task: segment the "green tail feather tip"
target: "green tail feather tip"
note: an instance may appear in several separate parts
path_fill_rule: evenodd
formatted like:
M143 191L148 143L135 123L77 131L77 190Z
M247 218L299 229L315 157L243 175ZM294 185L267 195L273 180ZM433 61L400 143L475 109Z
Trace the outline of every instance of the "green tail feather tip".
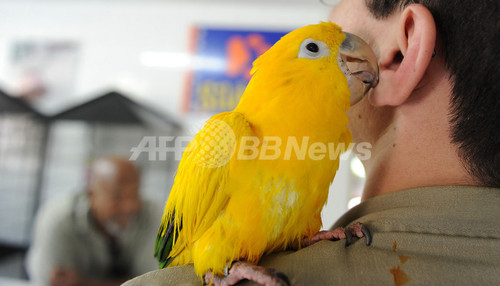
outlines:
M165 227L163 224L160 227L155 245L155 256L159 262L159 268L165 268L173 261L174 257L168 257L178 236L178 232L182 229L182 220L178 231L174 229L175 221L174 223L175 212L174 212L165 232L164 233Z

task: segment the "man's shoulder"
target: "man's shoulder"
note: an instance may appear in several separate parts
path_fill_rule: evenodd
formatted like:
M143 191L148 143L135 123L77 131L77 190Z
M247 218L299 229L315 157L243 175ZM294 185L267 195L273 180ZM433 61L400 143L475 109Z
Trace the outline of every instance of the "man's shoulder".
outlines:
M79 207L77 205L77 201L82 200L83 193L66 193L68 194L57 195L59 196L50 199L45 202L40 209L37 215L37 224L43 224L47 228L63 228L69 225L72 225L75 218L75 213Z
M344 241L323 241L297 251L275 253L264 257L259 264L265 267L271 268L283 273L290 279L291 285L331 285L336 282L348 282L353 285L369 285L376 280L378 285L385 285L393 282L389 272L392 264L392 257L385 257L381 255L369 255L374 248L366 246L361 240L347 248ZM187 266L173 267L150 272L133 279L123 285L127 286L154 285L200 285L202 280L196 276L192 264ZM243 282L237 285L258 285L252 282ZM373 266L379 269L384 268L388 271L377 271ZM367 283L368 275L372 279ZM365 273L361 276L353 274Z
M262 258L260 265L285 273L289 278L292 285L327 285L346 283L353 285L392 285L396 281L412 281L414 285L485 284L500 285L500 274L497 270L500 266L500 221L499 217L500 193L498 189L470 187L437 187L415 189L382 196L367 201L352 209L339 221L338 226L346 226L359 220L372 231L373 239L371 246L366 246L363 238L346 248L344 241L322 241L297 251L272 254ZM130 281L126 286L145 285L200 285L200 278L195 275L192 266L181 266L154 271Z
M443 234L437 234L402 232L375 232L372 246L366 246L363 239L346 248L344 241L322 241L297 251L277 253L266 256L261 260L260 265L274 269L285 274L289 279L292 285L333 285L337 284L362 285L392 285L395 281L406 282L411 281L415 285L427 285L469 284L482 283L496 285L500 282L500 275L497 270L500 265L500 260L494 255L499 249L487 248L493 244L483 239L465 238L458 238ZM152 271L127 282L125 286L154 285L200 285L202 278L195 276L193 266L189 265ZM245 282L240 285L257 285L251 282ZM462 249L457 252L450 249Z
M149 272L130 280L123 284L125 286L139 286L146 285L150 286L169 285L175 286L192 285L201 285L202 280L198 277L196 275L192 266L188 265L186 266L172 267L170 268L157 270Z

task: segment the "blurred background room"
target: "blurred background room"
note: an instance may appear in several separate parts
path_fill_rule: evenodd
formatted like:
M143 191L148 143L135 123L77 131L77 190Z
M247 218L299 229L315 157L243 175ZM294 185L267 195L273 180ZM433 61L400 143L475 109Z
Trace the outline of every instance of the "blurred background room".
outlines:
M97 158L113 155L129 158L141 171L140 191L141 196L163 207L169 194L185 141L176 138L191 138L211 115L234 108L248 81L252 61L286 33L298 27L327 20L330 7L336 1L302 0L0 0L0 285L32 285L25 268L25 257L32 241L32 231L36 213L45 202L67 193L82 191L88 184L89 167ZM359 202L364 174L361 162L348 152L342 155L340 169L331 188L329 200L323 212L324 229L330 227L346 210Z

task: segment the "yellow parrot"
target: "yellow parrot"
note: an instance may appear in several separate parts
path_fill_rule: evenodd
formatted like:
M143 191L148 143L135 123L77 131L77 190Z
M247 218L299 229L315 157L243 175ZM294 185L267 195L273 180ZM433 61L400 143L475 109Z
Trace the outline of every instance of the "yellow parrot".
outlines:
M378 82L377 60L368 45L354 35L342 32L341 28L329 21L296 29L286 35L253 63L252 78L234 111L221 113L212 117L188 145L181 160L172 190L167 201L155 248L155 255L160 262L160 267L194 264L195 273L201 277L208 273L205 282L219 284L217 278L224 278L233 262L240 261L255 265L264 254L303 246L303 239L310 239L320 230L322 223L320 215L339 164L338 154L332 157L328 149L352 142L345 111ZM249 276L237 279L251 279L263 284L268 282Z

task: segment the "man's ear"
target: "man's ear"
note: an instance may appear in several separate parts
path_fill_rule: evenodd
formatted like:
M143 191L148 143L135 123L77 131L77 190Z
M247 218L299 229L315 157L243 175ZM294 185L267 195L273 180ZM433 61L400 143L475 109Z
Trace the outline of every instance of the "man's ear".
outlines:
M392 34L388 35L388 43L381 52L379 65L380 71L380 78L378 86L375 88L370 98L373 105L380 106L397 106L403 103L408 99L423 77L430 63L435 46L436 36L436 26L432 15L428 9L420 4L411 4L404 9L400 14L399 19L395 20L396 29L392 29Z

